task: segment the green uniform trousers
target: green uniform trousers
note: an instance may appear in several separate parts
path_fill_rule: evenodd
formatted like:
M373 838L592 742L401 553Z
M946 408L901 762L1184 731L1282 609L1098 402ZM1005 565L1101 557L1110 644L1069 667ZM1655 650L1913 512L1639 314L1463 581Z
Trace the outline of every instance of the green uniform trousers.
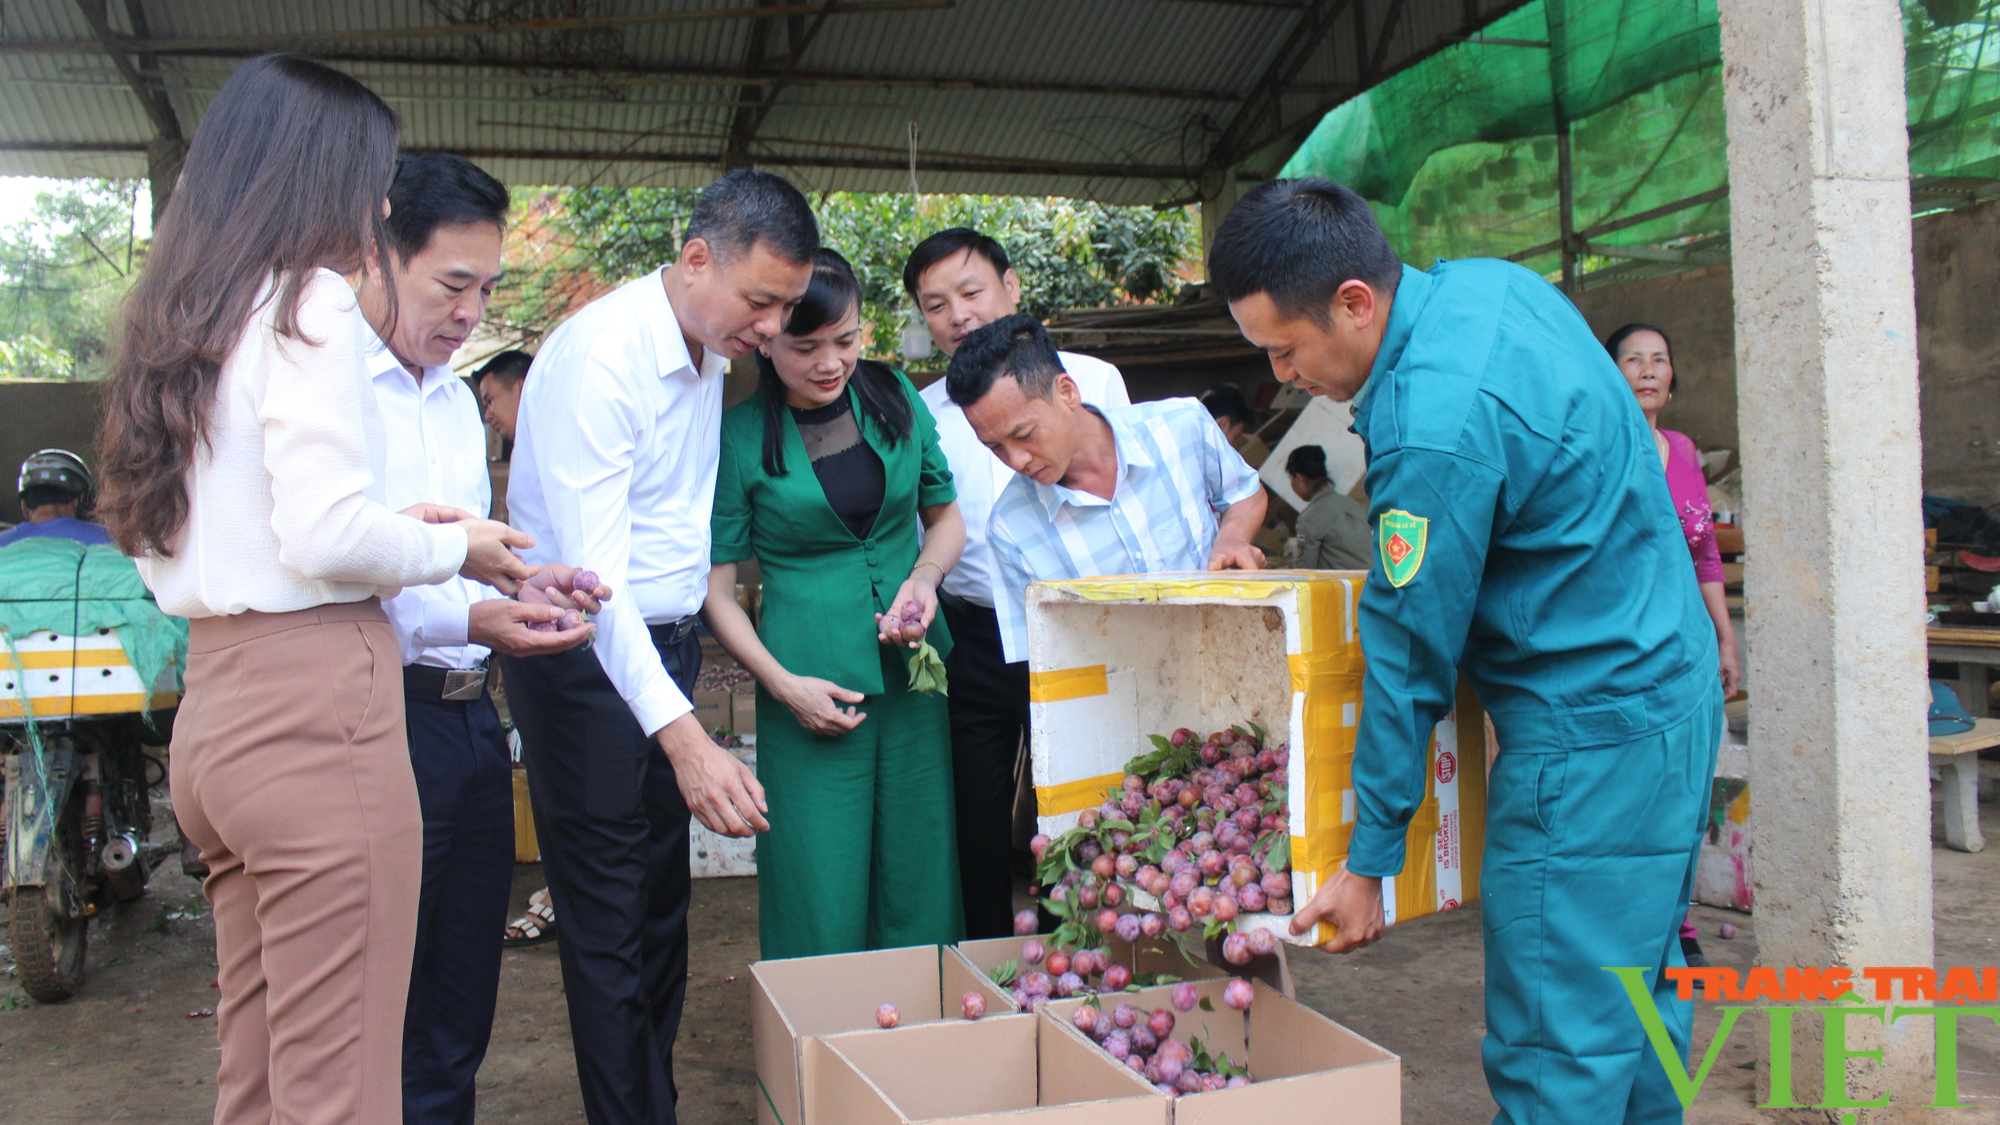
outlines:
M1690 717L1663 731L1619 746L1548 753L1502 751L1492 771L1481 900L1486 972L1485 1070L1499 1110L1495 1125L1665 1125L1682 1121L1682 1108L1618 978L1605 967L1647 968L1654 999L1680 1057L1671 1062L1685 1072L1694 1003L1680 1000L1663 970L1684 965L1677 930L1686 913L1709 806L1721 728L1721 697L1718 689Z
M769 805L770 830L758 839L760 956L771 959L960 941L964 930L956 849L950 733L946 698L907 691L906 655L884 649L886 693L868 696L858 707L868 716L856 729L831 739L806 732L786 706L758 688L757 772Z

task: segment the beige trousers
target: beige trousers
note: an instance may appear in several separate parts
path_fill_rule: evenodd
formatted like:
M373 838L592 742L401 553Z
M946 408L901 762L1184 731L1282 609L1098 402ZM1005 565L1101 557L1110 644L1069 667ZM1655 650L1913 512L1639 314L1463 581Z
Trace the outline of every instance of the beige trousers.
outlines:
M402 1121L400 1056L421 873L422 820L406 743L399 649L378 601L372 600L280 614L248 613L193 620L186 688L173 736L171 778L176 816L212 870L204 889L214 909L220 995L216 1125L398 1125Z

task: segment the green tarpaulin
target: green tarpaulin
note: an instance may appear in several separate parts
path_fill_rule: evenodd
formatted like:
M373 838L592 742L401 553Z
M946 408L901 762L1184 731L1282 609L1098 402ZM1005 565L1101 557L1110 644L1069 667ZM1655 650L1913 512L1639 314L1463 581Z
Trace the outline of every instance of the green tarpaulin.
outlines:
M143 684L153 685L169 664L177 670L184 668L188 641L187 621L163 613L154 602L133 562L108 545L86 545L67 539L31 538L0 548L0 632L9 647L32 632L46 630L76 637L103 628L114 629L127 658Z
M1455 45L1386 80L1329 113L1284 168L1282 175L1319 174L1342 182L1369 199L1404 260L1427 266L1435 257L1510 256L1560 237L1556 144L1558 121L1568 121L1571 138L1575 229L1580 231L1727 187L1718 15L1715 0L1535 0L1488 26L1474 41ZM1904 3L1912 174L1939 177L2000 176L2000 0L1914 0ZM1727 201L1718 200L1591 238L1612 245L1656 245L1727 229ZM1558 258L1551 252L1528 261L1534 269L1555 270Z

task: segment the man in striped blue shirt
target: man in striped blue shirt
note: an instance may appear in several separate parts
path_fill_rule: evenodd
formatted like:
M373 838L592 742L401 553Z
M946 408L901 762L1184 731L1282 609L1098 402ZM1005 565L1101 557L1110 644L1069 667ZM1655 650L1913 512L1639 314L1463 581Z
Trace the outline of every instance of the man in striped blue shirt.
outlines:
M1265 557L1250 541L1265 517L1267 502L1257 474L1229 444L1204 407L1194 399L1170 399L1105 410L1083 403L1044 328L1032 316L1016 314L985 325L962 340L947 373L947 390L983 444L1017 473L995 501L988 530L995 566L994 595L1006 658L1010 663L1026 659L1025 588L1033 582L1094 576L1263 567Z

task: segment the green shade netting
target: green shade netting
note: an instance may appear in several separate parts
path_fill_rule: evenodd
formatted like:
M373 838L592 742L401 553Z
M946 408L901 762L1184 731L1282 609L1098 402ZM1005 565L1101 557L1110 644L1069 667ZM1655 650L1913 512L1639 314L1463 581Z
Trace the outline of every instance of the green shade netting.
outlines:
M1575 226L1579 231L1726 187L1727 172L1718 15L1715 0L1535 0L1486 27L1477 41L1453 45L1331 111L1284 167L1282 176L1320 174L1348 185L1370 200L1391 240L1406 260L1426 264L1436 257L1509 256L1559 238L1556 136L1558 119L1570 123ZM2000 0L1909 0L1904 7L1912 175L2000 176L2000 37ZM1651 245L1727 229L1727 200L1718 200L1590 239L1616 245ZM1557 258L1551 253L1529 261L1534 268L1553 269Z
M153 685L165 667L184 668L188 643L188 623L159 610L133 562L110 545L86 545L67 539L31 538L0 548L0 636L9 647L34 631L47 630L66 635L84 635L101 628L112 628L142 684Z

